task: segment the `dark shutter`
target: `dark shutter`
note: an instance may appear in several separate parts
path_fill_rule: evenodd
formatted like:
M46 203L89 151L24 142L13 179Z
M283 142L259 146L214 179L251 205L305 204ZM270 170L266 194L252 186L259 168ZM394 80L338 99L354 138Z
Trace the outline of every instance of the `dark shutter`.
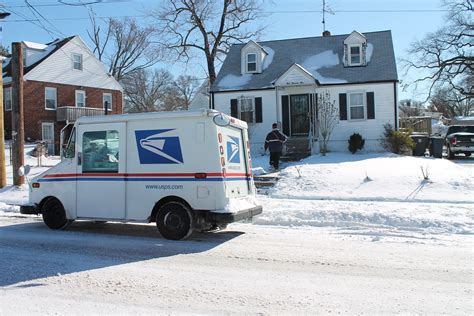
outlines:
M289 98L286 94L285 96L282 96L282 115L283 123L282 121L283 129L283 133L286 135L290 135L289 126L289 118L290 120L289 111Z
M345 93L341 93L340 95L339 93L339 108L340 120L347 120L347 97Z
M366 96L367 100L367 119L375 119L375 111L374 96L374 92L367 92Z
M231 110L230 112L232 117L237 118L238 118L238 100L236 99L231 99Z
M256 97L255 100L255 117L256 123L262 123L263 119L262 112L262 98L260 97Z

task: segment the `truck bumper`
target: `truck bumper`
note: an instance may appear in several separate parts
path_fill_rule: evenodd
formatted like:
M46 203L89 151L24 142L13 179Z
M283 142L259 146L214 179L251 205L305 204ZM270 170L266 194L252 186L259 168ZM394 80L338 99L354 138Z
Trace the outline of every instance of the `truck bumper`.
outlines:
M251 218L262 213L262 206L256 206L256 207L245 209L235 213L228 213L208 212L206 219L208 222L219 224L225 224L240 221L246 219Z
M452 152L457 153L470 152L474 152L474 146L452 146L451 149Z
M20 213L23 214L32 214L36 215L39 214L39 208L35 205L21 205L20 208Z

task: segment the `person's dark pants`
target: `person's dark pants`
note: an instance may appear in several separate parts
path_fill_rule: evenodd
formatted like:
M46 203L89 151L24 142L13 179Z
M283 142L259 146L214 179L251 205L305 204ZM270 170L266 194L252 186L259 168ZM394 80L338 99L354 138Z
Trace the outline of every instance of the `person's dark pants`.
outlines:
M279 169L279 162L281 154L281 152L270 152L270 165L272 165L275 169Z

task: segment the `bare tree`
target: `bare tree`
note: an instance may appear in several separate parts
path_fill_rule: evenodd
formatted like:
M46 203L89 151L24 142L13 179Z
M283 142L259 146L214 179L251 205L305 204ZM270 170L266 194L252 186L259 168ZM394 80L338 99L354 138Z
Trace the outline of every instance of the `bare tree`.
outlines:
M320 146L320 151L323 156L325 156L328 149L327 145L330 139L331 134L339 120L339 109L337 108L335 100L332 99L330 92L327 90L322 93L318 94L318 116L317 121L321 137Z
M117 19L110 18L107 23L107 29L103 31L93 15L91 16L92 31L88 31L89 37L93 43L93 51L101 61L107 62L109 66L109 73L119 81L129 74L133 72L147 68L157 63L161 59L160 49L153 43L152 38L156 32L153 27L141 27L136 20L131 18Z
M10 53L7 48L0 44L0 56L6 57L10 55Z
M167 87L162 99L162 106L161 110L164 111L169 111L182 110L184 109L183 100L183 99L180 92L176 87L175 85L171 85Z
M174 82L173 84L179 94L182 104L182 110L188 110L192 100L197 91L199 87L199 81L196 77L187 75L180 75Z
M427 107L430 111L442 113L446 118L453 118L456 116L469 116L474 109L474 98L466 98L462 95L456 90L452 90L445 88L437 91L430 99L430 105Z
M407 72L414 69L417 73L422 75L411 83L416 87L420 82L429 82L428 99L436 90L444 87L458 91L460 96L464 99L474 98L474 90L473 85L464 85L466 77L474 75L474 53L473 49L474 41L474 26L472 16L474 3L470 0L446 0L443 5L448 8L449 12L445 19L445 25L440 29L433 33L428 34L425 38L412 44L408 52L410 59L403 60L404 67Z
M125 98L129 104L128 112L153 112L162 110L164 102L163 100L165 97L172 82L172 76L167 70L155 70L139 69L127 75L123 80Z
M423 106L421 102L414 100L408 99L404 99L406 100L401 100L399 103L400 117L402 118L409 117L418 116L422 115L423 111Z
M216 60L227 53L233 43L246 41L259 35L263 28L249 29L247 25L256 20L262 15L261 5L263 0L226 0L220 1L198 0L169 0L167 3L153 13L153 17L157 19L163 30L163 44L169 49L176 51L179 58L184 58L187 62L191 56L191 51L195 50L203 53L206 59L208 76L211 84L216 80Z

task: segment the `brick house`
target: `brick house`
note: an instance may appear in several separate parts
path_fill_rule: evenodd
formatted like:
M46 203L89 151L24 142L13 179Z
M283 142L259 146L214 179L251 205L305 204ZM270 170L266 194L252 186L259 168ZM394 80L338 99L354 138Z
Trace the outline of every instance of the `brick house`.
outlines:
M122 87L106 70L104 65L95 57L93 53L78 35L43 44L22 41L24 70L24 120L25 140L29 142L43 140L49 142L49 153L58 153L61 129L68 130L78 117L86 115L102 115L106 113L105 108L108 108L107 114L122 114ZM4 89L5 132L6 138L11 138L12 123L11 110L12 106L11 69L10 58L4 61L3 71Z

